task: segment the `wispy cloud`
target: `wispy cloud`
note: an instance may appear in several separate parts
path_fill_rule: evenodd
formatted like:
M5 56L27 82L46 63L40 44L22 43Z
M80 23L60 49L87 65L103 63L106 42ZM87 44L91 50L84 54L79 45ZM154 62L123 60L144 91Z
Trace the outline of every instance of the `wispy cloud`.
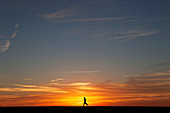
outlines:
M10 43L10 41L8 40L6 41L0 41L0 47L9 47Z
M10 41L8 40L6 41L0 41L0 52L5 52L7 49L8 51L8 49L10 45Z
M3 52L7 51L10 45L13 38L15 38L15 37L17 33L17 28L19 27L19 23L16 23L15 25L15 29L14 33L10 36L8 36L0 35L0 53ZM5 40L5 41L4 42L4 40Z
M99 84L99 87L103 89L106 92L110 92L109 95L112 98L113 102L112 105L114 105L113 103L115 103L117 105L147 105L158 105L156 106L169 105L166 103L167 104L159 103L160 100L167 102L163 99L170 99L170 82L169 84L170 78L170 74L168 69L167 71L157 72L148 73L132 76L126 77L126 79L124 82L116 84L112 83L110 84L109 85L107 81L107 84ZM156 104L153 103L156 102ZM143 102L144 100L144 104ZM110 102L109 104L111 104Z
M114 35L118 35L112 38L107 39L109 40L115 40L126 41L131 40L137 38L143 37L155 34L159 33L159 31L143 31L133 30L129 30L131 31L123 32L119 32Z
M11 38L15 38L15 37L17 33L17 31L14 31L14 32L11 37Z
M58 20L53 20L50 22L84 22L97 21L119 21L128 19L130 17L114 17L102 18L98 17L100 18L78 18L72 19Z
M19 27L19 23L16 23L15 26L15 28L18 28Z
M157 63L159 64L152 65L147 68L147 70L150 69L148 70L153 69L161 68L159 69L165 68L169 68L170 66L170 61L166 61L168 62Z
M95 21L116 21L127 20L133 17L105 17L101 18L103 17L91 18L79 18L76 16L74 17L78 11L76 10L62 10L64 11L60 11L53 13L42 15L38 15L38 17L42 18L51 22L80 22Z
M16 87L11 88L5 87L7 88L3 87L5 88L0 88L0 92L1 91L13 92L11 91L19 92L43 92L58 93L69 93L66 91L64 91L60 89L55 87L56 88L52 87L41 86L35 85L28 85L18 84L14 84L12 85Z
M165 70L167 71L157 72L153 72L136 75L131 75L124 77L124 81L122 81L119 83L115 83L113 82L118 80L114 79L113 79L101 82L98 84L93 84L89 82L84 82L64 83L60 83L54 82L42 85L37 85L17 84L13 84L11 88L11 86L0 88L0 91L6 92L12 93L10 92L16 93L15 95L16 97L5 96L0 97L1 102L3 98L3 100L4 105L5 103L14 104L17 100L20 105L33 105L29 102L33 102L37 104L35 105L46 105L50 100L51 104L48 105L81 105L82 103L82 96L86 96L90 105L130 105L137 105L143 105L148 106L146 105L163 106L167 106L170 104L166 101L170 99L170 70ZM30 95L24 96L26 97L19 96L17 92L30 92ZM38 98L31 97L34 96L38 96ZM25 98L26 99L21 99L21 98ZM25 100L29 99L29 101ZM11 100L15 100L15 102L13 101ZM57 98L56 96L57 93ZM159 102L162 101L161 103Z
M66 22L81 22L94 21L116 21L125 20L129 18L130 17L111 17L107 18L83 18L77 19L79 18L76 19L72 19L64 21Z
M102 17L101 15L101 17L97 16L99 17L92 17L88 16L88 15L84 17L84 15L83 15L84 19L83 17L82 19L82 14L87 14L95 13L93 12L94 8L89 8L88 10L89 5L90 5L94 4L93 5L98 3L100 1L96 2L97 1L93 2L86 2L85 4L81 4L66 8L66 9L59 10L55 12L46 14L40 14L36 16L43 19L44 19L50 22L79 22L96 21L115 21L128 20L132 18L133 17L109 17L111 16L106 17ZM104 3L107 3L107 1L103 2L102 1L102 5Z
M86 26L82 28L83 27L77 27L77 28L75 27L69 30L68 33L68 34L73 35L79 37L95 40L100 41L127 41L136 39L141 38L148 38L146 37L151 36L155 34L157 34L160 32L157 30L151 29L147 26L137 26L133 28L129 28L125 29L124 28L120 29L122 27L118 28L115 28L109 25L108 24L108 28L105 27L97 28L93 26L89 25L90 26Z
M133 24L138 22L141 23L141 21L138 16L115 16L111 15L111 11L106 8L102 9L109 14L107 15L108 14L102 15L104 14L98 15L92 13L97 12L96 10L101 10L96 7L96 9L91 7L91 5L100 4L106 3L108 6L111 2L113 5L114 1L110 1L106 0L108 1L89 1L85 3L84 4L84 5L79 4L79 5L66 8L62 10L59 10L55 12L46 14L37 15L37 17L44 19L50 22L64 23L68 22L72 22L87 23L88 25L81 26L79 27L76 25L67 32L71 33L76 36L94 39L98 41L114 41L112 40L121 41L126 41L149 36L159 33L159 31L157 30L151 29L147 29L147 27L143 28L138 28L138 26L129 27L125 27L125 26L129 26L129 23L133 23ZM94 22L91 24L89 24L90 22ZM142 25L147 23L142 23ZM108 25L105 28L104 26ZM113 7L110 9L114 9ZM115 24L119 24L118 26ZM99 28L95 28L98 26ZM103 27L104 28L100 28L101 27ZM116 26L118 27L113 27ZM76 29L77 26L77 31Z
M16 23L15 26L16 29L12 35L11 38L15 38L16 35L18 31L17 30L19 26L19 23Z
M59 79L51 80L52 83L64 80L63 78L57 78Z
M101 71L93 70L86 70L82 71L65 71L57 72L55 73L62 74L77 74L84 73L88 74L93 73L99 73Z
M55 81L53 80L51 80L49 84L45 85L40 85L24 84L6 84L7 86L11 86L9 87L4 87L2 88L1 86L0 91L12 92L10 91L21 92L42 92L57 93L69 93L70 91L70 87L74 88L75 87L77 87L84 86L84 87L89 85L92 83L82 82L78 82L66 84L60 83L56 83L56 79ZM67 90L67 88L63 88L63 86L65 87L69 87ZM58 78L57 82L59 80Z
M47 14L37 15L37 17L39 17L49 21L54 22L61 21L66 18L74 15L79 11L73 8L69 8L67 9L62 10L58 11L55 11L57 12Z
M81 81L81 83L79 82L77 83L73 83L67 84L55 83L50 83L50 85L55 86L84 86L92 84L90 83L85 83L87 82L82 83Z

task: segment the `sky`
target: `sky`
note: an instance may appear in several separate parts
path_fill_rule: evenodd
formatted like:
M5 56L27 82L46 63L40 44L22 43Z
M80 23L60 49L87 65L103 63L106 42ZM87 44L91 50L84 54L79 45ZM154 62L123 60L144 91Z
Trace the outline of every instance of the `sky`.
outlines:
M170 106L170 35L169 31L170 21L170 0L1 0L0 3L0 66L0 106L83 106L83 97L87 97L87 103L91 106Z

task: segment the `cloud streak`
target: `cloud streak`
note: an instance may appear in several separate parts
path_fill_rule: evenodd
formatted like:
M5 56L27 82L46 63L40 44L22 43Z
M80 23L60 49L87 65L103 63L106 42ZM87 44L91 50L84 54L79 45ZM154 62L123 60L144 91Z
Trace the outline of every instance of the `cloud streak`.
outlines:
M92 84L90 83L81 83L77 82L79 83L73 83L67 84L55 83L50 83L50 86L56 87L59 86L84 86Z
M83 28L81 27L77 27L77 28L75 27L69 30L68 33L68 34L73 35L79 37L88 38L86 39L91 39L99 41L127 41L141 38L145 38L159 33L159 31L158 30L150 29L145 26L146 27L140 26L139 26L135 28L128 28L124 30L125 29L116 29L111 27L113 26L108 25L109 28L101 27L102 28L97 28L93 26L87 26Z
M37 17L44 19L51 22L55 22L60 21L66 18L74 15L77 14L78 10L77 10L73 8L70 8L62 10L58 11L55 11L57 12L47 14L37 15Z
M8 40L6 41L0 41L0 52L5 52L7 49L8 51L8 49L10 45L10 41Z
M98 21L115 21L128 20L132 18L133 17L88 17L82 18L82 14L88 13L89 15L90 10L95 10L93 9L89 9L89 10L86 8L90 6L87 6L91 4L89 1L89 4L87 1L87 4L85 6L80 4L75 6L70 7L65 9L56 11L56 12L45 14L40 14L36 16L43 19L44 19L50 22L83 22ZM97 3L98 2L94 2L93 4L92 2L93 5Z
M14 32L11 37L11 38L15 38L15 37L17 33L17 31L14 31Z
M71 10L63 10L65 11L61 11L49 14L43 15L38 15L38 17L42 18L51 22L81 22L96 21L117 21L126 20L130 18L131 17L116 17L100 18L101 17L95 18L79 18L73 17L71 16L75 15L76 10L75 12L75 10L69 11ZM75 19L67 18L65 17L71 17Z
M91 70L86 70L84 71L68 71L56 72L58 74L82 74L82 73L86 74L95 73L99 73L101 71L93 70L95 71Z
M13 34L12 35L8 37L3 35L0 35L0 53L5 52L7 51L11 43L12 39L16 37L17 33L17 30L15 30ZM15 25L15 29L16 29L19 27L19 23L16 23ZM4 42L4 40L5 40L5 41Z
M168 62L164 62L153 65L148 67L147 69L154 69L159 68L163 68L167 67L167 69L170 65L170 61L166 61Z
M57 93L69 93L66 91L64 91L56 87L55 88L53 87L40 86L36 85L29 85L17 84L13 84L14 87L12 88L0 88L0 91L15 92L42 92Z
M51 20L51 22L84 22L97 21L119 21L128 19L130 17L109 17L107 18L79 18L71 19L59 20L55 19L57 20Z
M119 21L129 19L126 17L111 17L107 18L88 18L74 19L68 20L65 22L81 22L94 21Z
M119 40L124 41L131 40L136 38L148 36L159 33L159 31L142 31L132 30L125 32L120 32L116 34L120 36L117 36L113 38L109 38L108 40Z
M123 20L127 18L124 17L112 17L108 18L93 18L79 19L75 19L72 21L102 21L115 20Z
M11 38L15 38L16 35L18 31L16 30L15 30L11 37ZM18 29L19 25L19 23L16 23L15 26L16 29Z
M21 104L19 105L31 105L32 102L37 105L46 105L49 101L51 102L47 105L82 105L82 95L87 97L90 105L118 105L139 106L137 105L143 106L147 106L151 105L156 106L170 106L170 104L168 104L168 100L170 100L170 70L165 70L167 71L147 73L136 75L131 75L124 77L125 81L118 83L114 83L114 81L118 81L116 79L112 79L110 80L104 81L98 84L93 84L89 82L85 82L65 83L56 83L56 81L49 83L45 85L35 85L17 84L13 84L12 87L6 87L0 88L0 91L6 92L10 94L11 94L12 91L14 94L18 92L30 92L31 94L24 97L23 96L15 95L17 97L12 97L8 96L1 98L0 96L0 100L4 99L3 100L3 104L8 103L12 105L17 101ZM39 98L35 98L31 96L33 95L35 96L39 96ZM35 94L36 91L39 94ZM29 101L26 101L28 97ZM15 102L13 101L11 100L15 100ZM56 96L57 93L57 98ZM159 102L162 101L161 103Z
M157 30L150 30L152 29L133 27L132 29L128 28L127 29L123 31L120 27L119 31L118 28L122 25L124 30L124 24L127 25L130 23L134 23L133 24L140 21L137 16L115 16L115 17L108 15L108 16L99 15L93 14L94 12L93 13L94 8L90 7L90 5L94 5L98 3L98 2L94 1L92 2L88 2L83 5L80 4L76 6L74 6L60 10L57 11L52 13L37 15L37 17L44 19L50 22L62 23L71 22L78 22L82 24L84 23L88 23L93 22L92 25L84 25L83 27L81 26L76 30L75 26L68 31L69 34L70 32L74 35L80 37L82 37L94 39L98 41L127 41L135 39L150 36L159 33L159 31ZM96 28L96 26L104 26L107 25L107 27L103 28ZM104 1L100 1L99 3L106 3L108 6L108 1L102 2ZM119 24L117 29L116 29L112 26L117 26L117 24ZM102 9L105 10L107 10L108 14L109 14L110 10L106 9ZM98 8L95 10L99 10ZM113 1L110 2L113 3ZM89 6L89 10L88 8Z
M63 78L57 78L59 79L51 80L52 83L64 80Z

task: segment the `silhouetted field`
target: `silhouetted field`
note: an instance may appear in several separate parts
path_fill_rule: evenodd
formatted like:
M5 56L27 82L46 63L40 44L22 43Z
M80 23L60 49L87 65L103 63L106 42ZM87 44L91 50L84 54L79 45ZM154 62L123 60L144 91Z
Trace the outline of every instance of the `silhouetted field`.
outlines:
M8 113L6 112L12 113L16 112L17 113L23 113L27 112L32 113L63 113L81 113L86 112L101 113L99 112L108 113L139 113L151 113L156 112L169 113L170 111L170 107L126 107L118 106L114 107L108 106L97 106L81 107L64 107L48 106L44 106L40 107L36 106L37 107L0 107L0 113Z

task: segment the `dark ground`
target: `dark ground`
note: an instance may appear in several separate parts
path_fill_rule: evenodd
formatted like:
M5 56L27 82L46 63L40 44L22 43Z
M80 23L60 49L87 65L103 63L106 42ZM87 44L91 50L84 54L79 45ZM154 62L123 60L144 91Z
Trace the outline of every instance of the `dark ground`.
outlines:
M165 113L170 113L170 107L123 107L119 106L119 107L100 106L96 106L82 107L58 107L54 106L46 107L48 106L44 106L42 107L0 107L0 113L18 113L49 113L81 113L85 112L100 113L100 112L105 113L152 113L156 112Z

